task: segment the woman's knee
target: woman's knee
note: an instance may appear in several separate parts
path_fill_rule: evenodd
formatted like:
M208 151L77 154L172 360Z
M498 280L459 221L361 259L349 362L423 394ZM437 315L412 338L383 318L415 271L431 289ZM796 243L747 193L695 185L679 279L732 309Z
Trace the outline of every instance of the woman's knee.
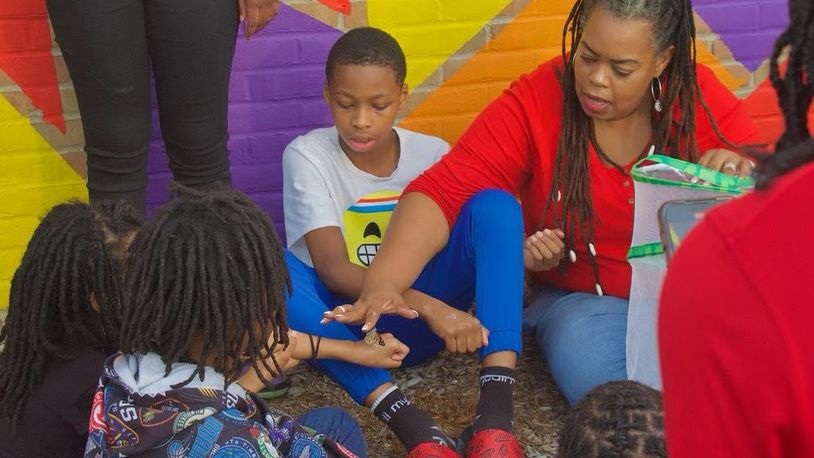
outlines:
M471 208L474 213L488 212L496 217L495 212L499 215L506 214L512 215L515 214L519 215L521 208L519 202L516 197L506 191L498 189L488 189L479 192L469 199L466 206Z
M513 195L503 190L489 189L475 194L467 203L462 211L462 215L470 217L475 228L485 231L491 237L498 237L505 238L516 232L517 237L522 237L523 222L520 204Z
M625 346L627 322L627 303L623 299L613 298L599 298L590 294L574 293L554 303L538 321L536 329L538 342L554 377L569 402L575 402L585 393L597 385L608 381L626 378L626 353Z

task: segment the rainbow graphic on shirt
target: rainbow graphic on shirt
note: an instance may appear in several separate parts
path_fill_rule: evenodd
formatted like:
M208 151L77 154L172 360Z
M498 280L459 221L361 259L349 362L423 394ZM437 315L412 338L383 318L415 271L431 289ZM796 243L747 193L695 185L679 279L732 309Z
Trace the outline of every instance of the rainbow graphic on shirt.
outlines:
M379 191L364 196L346 210L343 215L344 235L348 252L349 260L353 263L367 268L375 257L377 253L394 209L401 195L401 191Z

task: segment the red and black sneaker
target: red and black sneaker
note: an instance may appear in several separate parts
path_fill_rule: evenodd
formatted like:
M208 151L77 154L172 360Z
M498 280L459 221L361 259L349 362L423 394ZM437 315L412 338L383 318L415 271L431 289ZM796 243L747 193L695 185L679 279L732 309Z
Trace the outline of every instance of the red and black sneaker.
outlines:
M507 431L498 429L488 429L480 431L473 436L469 442L466 451L466 458L524 458L524 450L513 434Z
M456 451L446 446L436 443L425 442L420 444L411 450L407 456L407 458L463 458Z

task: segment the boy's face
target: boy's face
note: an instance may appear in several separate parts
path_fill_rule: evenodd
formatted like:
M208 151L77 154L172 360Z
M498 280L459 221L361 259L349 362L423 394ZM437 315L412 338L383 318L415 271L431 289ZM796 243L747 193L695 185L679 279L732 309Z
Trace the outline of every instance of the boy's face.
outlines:
M337 65L331 81L326 82L324 89L324 97L329 106L340 137L340 142L346 153L354 153L374 154L384 152L393 145L392 139L394 134L392 128L398 112L406 103L407 95L407 84L398 84L392 68L375 65Z

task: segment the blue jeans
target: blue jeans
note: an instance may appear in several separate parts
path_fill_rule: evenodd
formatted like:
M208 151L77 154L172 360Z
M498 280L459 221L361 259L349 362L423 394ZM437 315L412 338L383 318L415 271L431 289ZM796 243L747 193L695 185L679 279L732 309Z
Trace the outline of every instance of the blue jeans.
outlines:
M367 457L367 445L361 430L356 420L343 410L336 407L326 407L308 411L297 419L298 423L314 430L331 438L361 458Z
M520 208L515 198L504 191L488 190L476 194L463 208L451 232L447 245L425 267L412 287L461 310L467 310L476 302L476 316L490 332L489 345L480 351L481 357L500 351L521 352L522 298L524 276L522 254L523 230ZM286 302L290 328L303 332L336 339L359 340L364 336L359 326L349 326L334 322L326 325L319 324L324 312L342 304L354 302L328 291L314 270L287 251L286 258L293 285L293 292ZM426 362L444 348L444 342L430 330L422 319L408 320L395 316L383 316L376 327L381 332L390 332L412 349L403 364L412 365ZM362 403L376 388L392 380L387 370L371 368L336 360L319 360L314 365L339 383L358 403Z
M609 296L600 297L593 294L547 290L538 294L524 313L524 329L536 331L536 339L555 381L570 404L574 405L593 388L610 381L626 379L626 341L628 300Z

